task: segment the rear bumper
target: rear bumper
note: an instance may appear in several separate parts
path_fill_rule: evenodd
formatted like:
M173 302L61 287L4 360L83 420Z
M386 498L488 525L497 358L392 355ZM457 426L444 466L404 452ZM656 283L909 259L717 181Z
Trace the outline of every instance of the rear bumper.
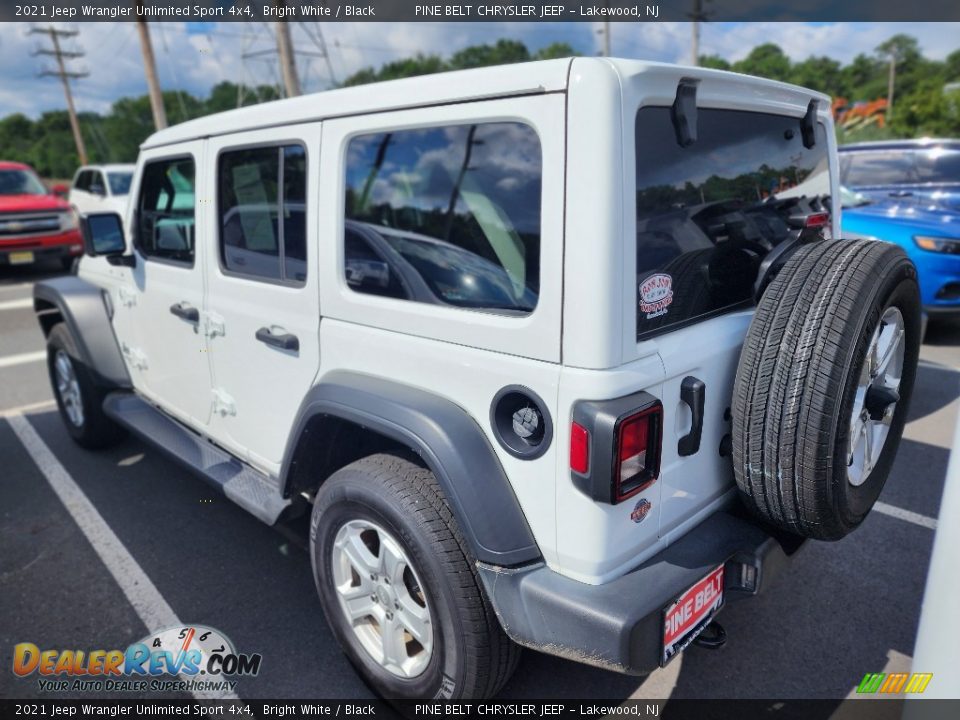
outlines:
M786 564L789 557L803 542L798 538L790 538L783 543L751 521L719 511L658 555L616 580L602 585L587 585L561 575L541 564L511 569L479 565L479 574L505 632L517 643L543 652L622 673L646 674L660 666L664 608L719 564L726 564L725 602L759 593Z

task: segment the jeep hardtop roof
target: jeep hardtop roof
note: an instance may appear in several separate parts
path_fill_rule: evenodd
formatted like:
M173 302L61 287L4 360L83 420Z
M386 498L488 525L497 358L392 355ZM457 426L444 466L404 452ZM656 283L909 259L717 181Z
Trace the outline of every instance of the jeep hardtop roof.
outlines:
M785 106L805 105L811 98L819 99L829 107L830 97L797 86L731 72L636 60L608 58L568 58L447 72L332 90L240 108L181 123L153 134L142 144L141 150L224 134L353 115L512 96L566 91L571 73L582 64L602 65L623 78L647 72L659 76L671 74L677 77L722 78L730 86L724 94L735 94L740 91L763 89L775 96Z

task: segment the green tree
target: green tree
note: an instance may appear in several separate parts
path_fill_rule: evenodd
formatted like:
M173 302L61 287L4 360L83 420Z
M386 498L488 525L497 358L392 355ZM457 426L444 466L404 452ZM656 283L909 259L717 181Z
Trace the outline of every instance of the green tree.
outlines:
M911 71L921 58L917 39L904 34L896 34L875 48L878 56L885 60L889 66L887 97L887 118L892 116L896 80L896 73L899 65L903 71Z
M455 69L464 69L529 61L530 59L529 51L523 43L514 40L500 39L493 45L478 45L468 47L453 54L450 59L449 66Z
M576 56L580 55L567 43L563 42L555 42L540 49L532 54L532 59L537 60L556 59Z
M791 72L791 62L779 46L773 43L766 43L756 47L742 60L734 63L733 70L743 73L783 81L788 80Z
M960 81L960 50L956 50L946 57L944 73L947 81Z
M723 70L731 70L731 64L723 58L717 55L701 55L698 60L699 66L709 68Z
M826 57L811 57L794 65L790 74L790 81L796 84L826 93L832 96L839 96L846 95L848 87L841 64L837 61Z

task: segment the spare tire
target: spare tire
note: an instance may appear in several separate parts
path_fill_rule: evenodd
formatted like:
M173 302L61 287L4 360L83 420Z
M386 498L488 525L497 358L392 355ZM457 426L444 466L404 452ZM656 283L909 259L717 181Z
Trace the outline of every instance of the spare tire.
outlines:
M758 515L776 527L807 537L825 540L840 539L862 523L884 486L902 434L915 377L920 345L921 309L915 268L901 248L881 241L842 241L815 242L798 249L767 288L759 302L744 343L735 381L732 430L734 472L743 502Z

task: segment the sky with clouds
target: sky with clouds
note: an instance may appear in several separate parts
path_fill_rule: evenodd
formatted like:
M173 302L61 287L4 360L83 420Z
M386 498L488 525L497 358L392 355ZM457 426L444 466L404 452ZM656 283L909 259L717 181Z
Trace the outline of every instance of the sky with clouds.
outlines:
M359 23L293 24L293 38L297 49L316 52L318 28L326 41L334 78L339 80L362 68L421 53L446 56L466 46L508 38L521 40L533 51L554 42L566 42L583 55L596 54L602 43L599 23L420 23ZM182 89L202 98L220 80L249 84L280 84L275 57L269 53L245 60L242 55L275 48L269 23L150 23L161 86L166 90ZM847 62L860 52L871 53L877 45L898 31L916 36L926 57L940 60L960 47L960 23L708 23L701 27L701 54L717 54L732 61L744 57L754 46L766 42L777 42L794 61L813 55L825 55ZM138 40L133 22L85 23L74 26L80 34L65 45L83 50L86 56L71 63L76 69L89 71L89 76L75 83L74 98L79 111L106 112L116 98L145 94L146 89ZM0 117L19 111L34 118L44 111L65 107L62 89L55 79L36 79L46 59L32 56L44 36L28 35L29 25L22 23L0 23ZM612 55L682 63L689 62L691 31L690 23L612 23ZM298 60L304 92L323 90L331 84L330 69L322 59L304 54Z

